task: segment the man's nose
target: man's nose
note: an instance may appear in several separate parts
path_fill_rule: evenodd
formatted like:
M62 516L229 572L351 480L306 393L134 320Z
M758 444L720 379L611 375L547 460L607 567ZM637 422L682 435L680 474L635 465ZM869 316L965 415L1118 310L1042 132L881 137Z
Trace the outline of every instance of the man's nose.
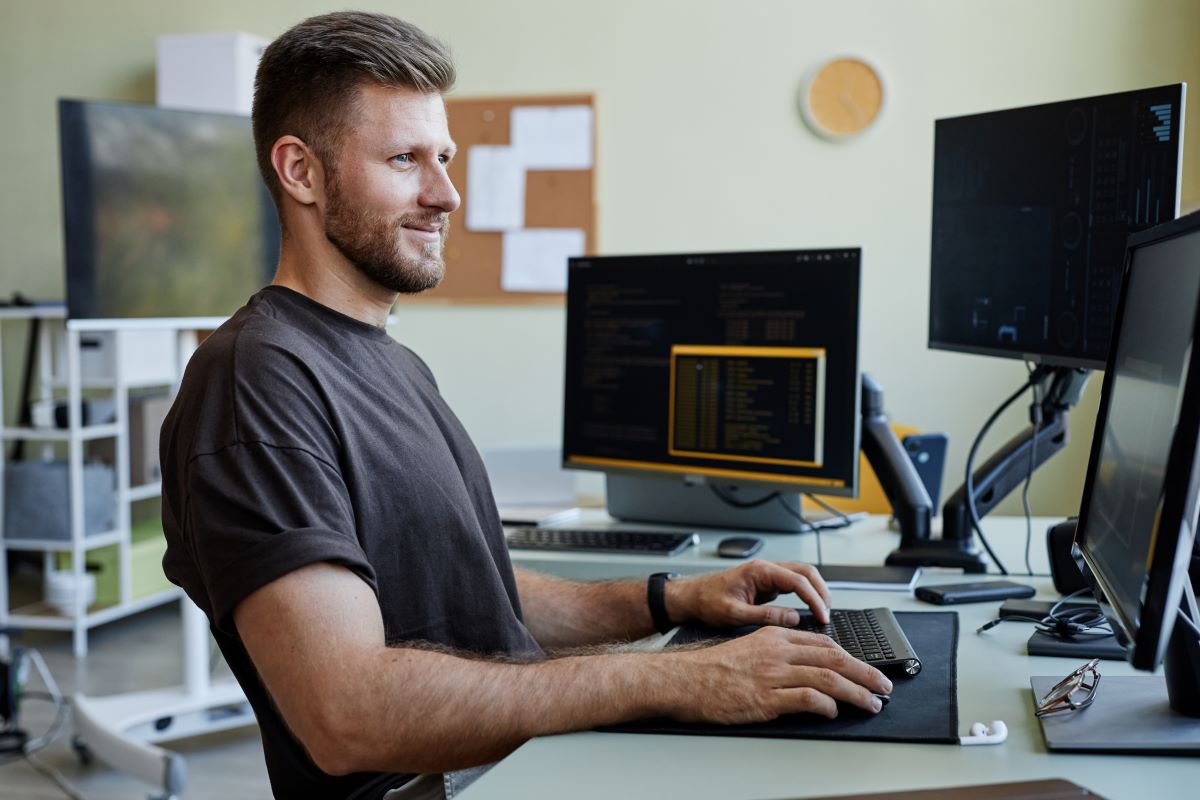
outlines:
M460 196L451 181L444 167L432 172L429 179L423 188L422 205L428 207L437 208L447 213L457 210L461 202Z

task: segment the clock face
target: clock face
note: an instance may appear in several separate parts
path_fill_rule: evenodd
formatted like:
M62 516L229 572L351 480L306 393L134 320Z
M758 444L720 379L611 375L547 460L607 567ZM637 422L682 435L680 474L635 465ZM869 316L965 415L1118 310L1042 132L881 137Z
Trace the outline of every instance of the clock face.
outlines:
M829 139L843 139L864 131L878 118L884 103L884 89L881 77L871 65L856 57L838 57L827 62L816 69L801 87L799 102L804 121L818 134Z

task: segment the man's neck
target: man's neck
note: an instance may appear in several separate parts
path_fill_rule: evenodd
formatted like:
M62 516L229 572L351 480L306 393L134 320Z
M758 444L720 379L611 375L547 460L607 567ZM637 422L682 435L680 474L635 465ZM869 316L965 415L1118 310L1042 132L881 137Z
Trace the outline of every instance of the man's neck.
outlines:
M375 284L350 263L341 253L322 237L321 241L301 242L286 235L281 245L280 260L272 284L292 289L327 307L365 323L381 328L385 327L388 315L398 295Z

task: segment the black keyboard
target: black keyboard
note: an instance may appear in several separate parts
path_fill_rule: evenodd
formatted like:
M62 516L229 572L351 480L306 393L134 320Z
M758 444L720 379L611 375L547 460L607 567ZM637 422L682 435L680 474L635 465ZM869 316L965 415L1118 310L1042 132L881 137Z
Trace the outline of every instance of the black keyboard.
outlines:
M830 615L831 621L828 625L822 624L810 615L802 616L799 629L828 635L851 655L879 669L889 671L900 671L909 676L916 676L923 666L891 611L888 607L862 610L833 610Z
M673 556L698 543L698 535L694 533L685 533L654 531L639 531L624 529L575 529L520 527L509 529L506 535L509 547L519 549L619 553L627 554Z

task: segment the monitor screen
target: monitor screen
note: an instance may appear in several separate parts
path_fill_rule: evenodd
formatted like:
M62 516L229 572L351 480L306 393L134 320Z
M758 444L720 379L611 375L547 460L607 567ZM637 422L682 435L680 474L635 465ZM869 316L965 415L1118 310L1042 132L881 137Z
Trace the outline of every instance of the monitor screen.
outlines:
M936 121L935 136L929 332L930 348L1012 357L1059 366L1103 369L1116 307L1126 237L1131 233L1176 217L1178 208L1185 85L1175 85Z
M259 176L249 118L235 115L174 110L132 104L60 100L59 109L68 314L72 318L194 317L229 316L272 277L278 259L279 233L276 210Z
M1200 431L1200 366L1193 357L1200 292L1200 214L1194 214L1131 239L1123 296L1107 370L1076 543L1119 636L1132 650L1135 665L1150 669L1158 662L1178 606L1196 523L1197 436Z
M797 491L819 490L823 494L852 494L856 487L859 441L858 337L860 250L836 250L577 258L569 260L563 446L565 467L641 475L692 476Z

